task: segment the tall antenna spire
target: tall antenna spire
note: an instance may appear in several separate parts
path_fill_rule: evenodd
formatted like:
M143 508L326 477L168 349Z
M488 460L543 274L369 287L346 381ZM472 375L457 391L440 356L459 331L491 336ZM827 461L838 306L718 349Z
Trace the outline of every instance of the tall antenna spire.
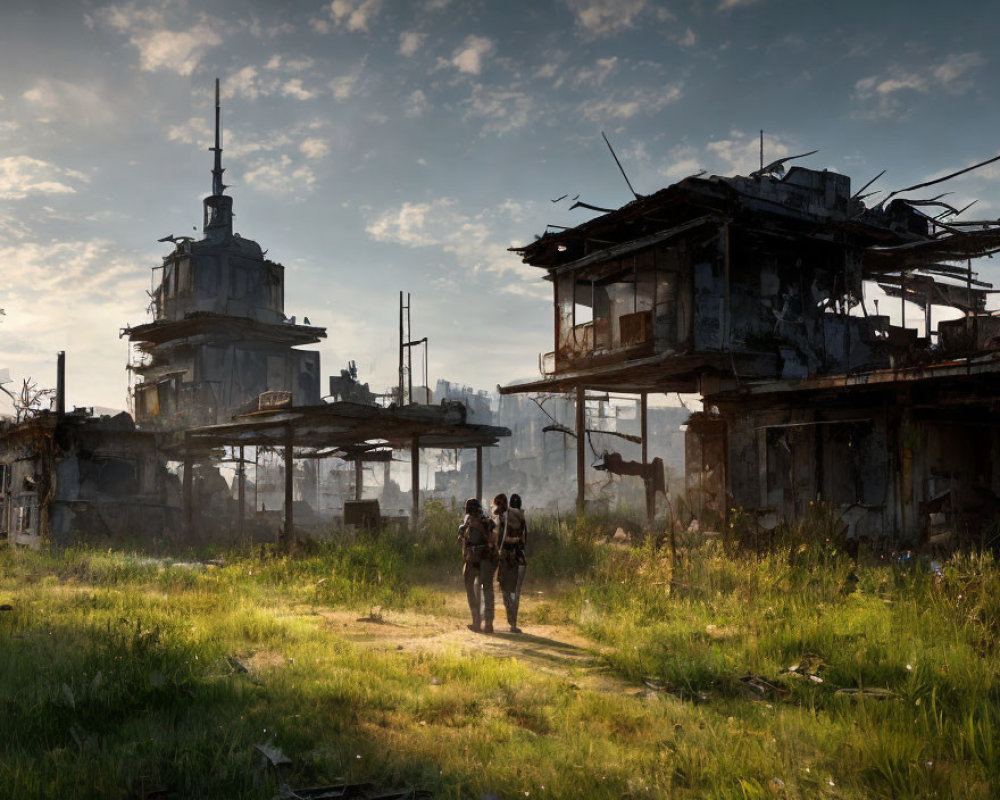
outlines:
M214 154L214 162L212 172L212 194L204 199L204 229L207 237L221 242L232 235L232 198L223 194L227 187L223 182L221 127L220 81L216 77L215 88L215 132L214 147L209 148Z
M214 152L214 163L212 173L213 178L212 187L212 191L213 195L222 195L226 187L223 181L223 177L221 135L221 115L220 92L220 80L216 77L215 86L215 134L214 147L210 149Z

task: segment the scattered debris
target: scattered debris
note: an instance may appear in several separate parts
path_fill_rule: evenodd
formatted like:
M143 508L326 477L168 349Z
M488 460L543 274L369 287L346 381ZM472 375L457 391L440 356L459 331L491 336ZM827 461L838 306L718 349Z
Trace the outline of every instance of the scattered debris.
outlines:
M782 670L780 674L784 675L786 674L794 677L803 678L815 683L824 683L823 679L819 674L827 665L819 658L815 656L805 656L797 662Z
M236 656L230 656L226 658L227 663L232 667L235 672L245 674L249 672L249 670Z
M264 765L269 765L277 769L284 766L290 766L293 762L285 755L281 749L273 744L273 740L270 740L263 744L257 744L253 747L262 755L262 761Z
M740 683L754 696L759 699L767 698L774 699L782 697L789 694L789 690L771 683L762 678L751 673L748 673L739 679Z
M880 700L898 698L897 694L888 689L882 688L870 688L846 687L835 690L834 694L859 698L870 698Z

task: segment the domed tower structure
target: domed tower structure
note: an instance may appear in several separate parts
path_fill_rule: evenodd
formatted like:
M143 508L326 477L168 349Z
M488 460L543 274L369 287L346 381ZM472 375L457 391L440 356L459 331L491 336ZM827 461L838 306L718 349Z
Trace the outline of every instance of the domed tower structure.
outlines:
M233 415L256 409L262 394L269 392L283 404L308 405L320 403L320 353L296 348L326 338L325 328L296 324L284 314L284 266L265 258L260 245L233 232L232 197L224 195L220 116L219 83L216 79L214 162L212 172L212 194L204 199L203 238L165 236L175 248L153 272L160 272L150 307L154 321L123 329L140 357L130 368L138 378L131 390L136 421L141 428L168 431L228 421Z

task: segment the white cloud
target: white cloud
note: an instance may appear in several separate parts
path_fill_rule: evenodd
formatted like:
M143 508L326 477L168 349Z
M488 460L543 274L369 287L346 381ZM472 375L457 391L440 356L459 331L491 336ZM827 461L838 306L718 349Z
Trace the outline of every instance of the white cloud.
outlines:
M213 141L214 129L204 117L191 117L186 122L175 125L169 126L167 130L167 139L185 144L200 144Z
M503 135L523 127L529 122L534 103L528 94L516 90L487 88L476 85L468 101L467 117L485 120L481 132Z
M121 255L121 246L111 240L99 239L68 241L24 242L0 248L0 262L6 265L6 294L14 300L31 299L43 294L60 294L65 298L71 296L79 300L106 299L111 296L121 296L117 286L120 280L140 275L144 279L132 301L137 308L141 308L144 295L142 287L148 277L144 270L129 257Z
M545 63L535 72L535 77L545 79L551 78L556 76L559 67L553 63Z
M223 96L228 97L238 96L250 100L255 100L259 97L271 94L279 84L278 80L271 77L262 78L255 67L248 65L230 74L220 82Z
M646 8L646 0L566 0L568 6L574 12L577 24L589 34L595 36L604 36L611 35L633 26Z
M515 254L508 252L507 248L517 243L510 241L500 241L495 232L500 227L524 224L527 209L514 202L508 201L473 214L469 214L459 210L455 201L447 197L429 202L420 203L404 202L400 207L383 212L367 224L366 231L375 241L390 242L413 248L437 248L454 257L463 270L486 271L501 275L511 273L524 278L537 279L539 275L537 270L523 264Z
M299 149L308 159L318 159L327 155L330 150L328 143L322 139L316 138L307 138L299 145Z
M573 86L577 88L585 86L592 89L601 88L608 77L618 68L618 56L598 59L593 66L580 69L573 81Z
M422 90L418 89L410 93L404 103L404 114L408 117L415 118L423 115L429 107L429 103L425 94Z
M760 141L758 136L746 134L738 130L730 131L729 138L711 141L705 147L709 170L722 175L735 173L747 174L760 166ZM780 136L765 134L764 141L764 160L766 164L793 154L791 145Z
M0 246L0 262L5 265L4 303L7 313L3 327L6 363L15 376L32 376L42 385L54 384L56 351L68 350L67 368L70 404L123 406L127 379L122 364L125 346L117 336L119 326L126 321L144 322L150 266L158 260L154 254L123 250L120 242L97 238L73 240L21 241ZM117 381L107 381L109 375L117 377Z
M718 11L727 11L735 8L748 6L756 3L759 0L721 0L717 8Z
M244 176L247 184L264 193L280 195L311 192L317 179L311 168L305 165L296 165L288 155L283 154L276 158L258 161L254 165Z
M356 91L360 74L360 67L355 67L350 74L337 77L333 79L329 82L329 87L335 100L340 101L345 101L353 97Z
M206 23L200 23L186 31L173 31L163 30L133 36L130 40L140 51L140 66L143 70L150 71L165 69L184 76L190 75L198 64L205 50L221 43L221 39Z
M693 147L680 145L672 148L668 151L666 164L659 169L659 174L672 183L702 171L702 161L699 151Z
M696 43L696 36L694 32L691 28L687 28L685 34L678 40L678 44L682 47L687 48L694 46Z
M859 116L886 120L900 115L904 112L904 99L906 93L927 94L936 89L952 94L962 94L974 86L968 75L988 63L978 51L948 55L938 63L916 68L906 68L893 64L883 75L870 75L855 82L854 97L861 109Z
M25 155L0 158L0 199L9 200L19 200L31 195L46 195L73 194L77 190L70 184L74 182L84 182L88 180L86 175L78 171L58 167L48 162Z
M281 91L283 95L292 97L299 100L307 100L316 96L316 93L303 87L301 78L287 80L282 86Z
M957 93L962 93L972 86L970 81L963 80L968 72L972 71L986 64L986 58L977 52L967 52L969 53L953 54L948 56L941 62L931 68L930 73L934 82L946 90Z
M599 99L586 101L579 107L582 115L595 122L628 119L644 114L649 115L656 113L682 97L682 86L679 82L654 89L644 88L613 92Z
M351 32L368 32L370 24L381 10L382 0L364 0L357 5L351 0L332 0L330 7L330 14L334 22L338 27L342 27Z
M495 51L495 45L491 39L475 35L471 35L466 38L461 46L455 50L450 63L462 73L476 75L481 74L484 59Z
M90 125L99 126L113 123L116 118L113 104L102 88L94 84L78 84L60 80L40 79L34 86L23 93L23 98L42 115L42 120L49 121L56 119L72 121L76 125Z
M118 32L128 36L130 43L139 50L140 68L146 71L168 70L184 76L191 75L208 49L221 44L222 40L214 28L214 24L204 15L193 25L183 30L172 30L168 28L163 10L155 7L137 8L133 3L105 7L96 15Z
M426 37L422 33L411 31L403 31L399 37L399 53L404 56L411 57L418 51Z

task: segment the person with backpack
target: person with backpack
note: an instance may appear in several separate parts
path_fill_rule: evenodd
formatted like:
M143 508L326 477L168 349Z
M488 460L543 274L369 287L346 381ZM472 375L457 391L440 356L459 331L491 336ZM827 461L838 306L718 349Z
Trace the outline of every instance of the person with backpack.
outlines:
M492 633L494 617L494 595L492 581L496 566L496 549L495 526L492 520L484 514L478 499L470 497L465 504L465 516L459 528L459 537L463 546L463 576L473 622L468 626L474 632Z
M517 620L521 590L526 570L525 548L527 535L527 526L520 496L515 493L510 496L509 503L505 494L499 494L494 499L494 514L499 540L499 557L498 580L506 612L510 633L522 633L517 626Z

